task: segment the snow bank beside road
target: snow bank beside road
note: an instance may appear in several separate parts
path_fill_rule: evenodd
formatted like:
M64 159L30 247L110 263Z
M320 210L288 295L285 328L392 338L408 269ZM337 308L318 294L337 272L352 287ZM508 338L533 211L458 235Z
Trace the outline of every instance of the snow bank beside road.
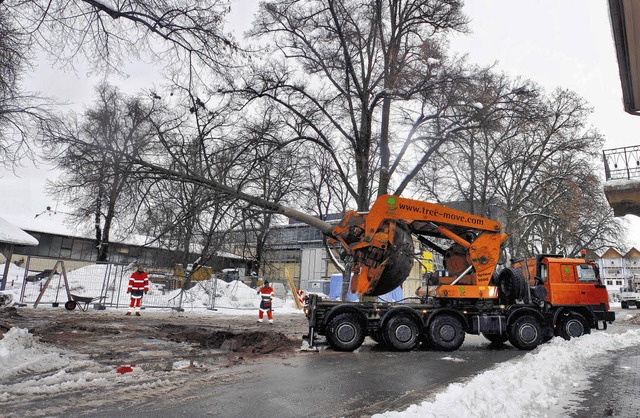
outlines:
M0 341L0 402L6 402L17 397L37 395L41 396L82 389L93 386L105 386L109 369L94 362L80 358L74 354L65 352L40 342L26 330L14 327L9 330Z
M621 334L611 334L600 332L569 341L557 338L519 359L502 364L477 376L466 383L455 383L450 385L442 392L436 395L434 400L412 405L404 411L387 412L373 416L377 418L408 417L424 418L428 417L451 418L509 416L510 417L541 417L566 415L566 409L576 405L580 400L579 393L589 388L589 378L595 373L593 369L594 361L600 358L608 351L615 351L640 344L640 330L631 330Z

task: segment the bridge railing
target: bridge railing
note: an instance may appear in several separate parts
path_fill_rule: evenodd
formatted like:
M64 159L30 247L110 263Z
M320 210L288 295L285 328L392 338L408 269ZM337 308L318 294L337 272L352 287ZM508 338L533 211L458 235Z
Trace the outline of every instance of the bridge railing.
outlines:
M606 180L628 179L635 178L640 178L640 145L636 145L637 146L624 147L606 150L603 150L603 155L605 170Z

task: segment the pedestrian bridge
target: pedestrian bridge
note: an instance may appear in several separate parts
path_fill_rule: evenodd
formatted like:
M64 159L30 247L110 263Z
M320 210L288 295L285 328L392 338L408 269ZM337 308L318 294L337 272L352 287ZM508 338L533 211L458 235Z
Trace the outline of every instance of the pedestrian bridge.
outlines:
M640 145L613 149L603 151L606 180L604 187L605 195L616 216L624 216L630 214L640 216Z

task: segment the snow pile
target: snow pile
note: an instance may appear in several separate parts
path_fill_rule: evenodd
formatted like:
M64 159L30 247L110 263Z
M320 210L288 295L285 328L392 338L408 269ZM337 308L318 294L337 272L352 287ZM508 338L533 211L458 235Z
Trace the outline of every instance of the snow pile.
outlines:
M617 190L619 191L630 190L634 191L640 188L640 178L632 178L628 179L624 178L625 179L615 179L607 180L604 184L605 190Z
M143 297L143 306L150 308L181 308L187 310L214 308L223 313L241 314L245 311L255 314L260 302L260 297L255 289L238 280L230 282L213 278L209 280L196 282L192 288L184 291L180 289L168 290L163 283L155 283L151 278L149 293ZM130 267L105 264L94 264L67 271L70 294L94 298L103 295L107 296L103 302L107 307L128 306L130 297L126 292L129 279L133 271ZM50 281L40 301L42 306L52 302L64 303L67 299L64 281L60 274L56 274ZM25 274L24 269L11 264L7 284L8 299L18 304ZM32 303L37 299L47 280L43 278L38 281L27 281L25 289L24 303ZM273 309L279 312L303 312L296 309L292 297L288 296L284 299L277 297L273 301Z
M190 289L185 291L182 296L182 307L188 309L209 308L213 306L215 308L226 308L230 310L249 310L253 313L257 310L260 302L260 298L257 293L257 289L252 288L240 281L236 280L229 282L218 279L210 279L212 280L198 282L195 286ZM277 297L273 299L273 309L282 312L289 311L293 306L293 299L285 301ZM168 298L174 302L180 298L180 289L168 292ZM215 293L215 301L212 301L212 297Z
M91 386L108 386L106 377L110 371L109 368L87 360L75 358L69 353L51 347L41 343L25 329L14 327L4 334L4 338L0 342L0 397L0 402L5 402L20 395L51 394L77 389L81 389Z
M60 353L40 343L25 329L14 327L4 334L4 338L0 342L0 381L20 374L25 370L42 373L61 368L69 365L69 361L60 355Z
M442 392L436 395L434 400L412 405L403 412L387 412L373 416L378 418L405 417L449 417L453 418L498 416L525 417L566 416L566 408L577 404L581 399L575 393L588 389L590 376L594 373L594 361L601 357L608 351L615 351L640 344L640 330L630 330L623 334L614 334L600 333L588 335L569 341L557 338L519 359L502 364L477 376L465 383L455 383L450 385Z

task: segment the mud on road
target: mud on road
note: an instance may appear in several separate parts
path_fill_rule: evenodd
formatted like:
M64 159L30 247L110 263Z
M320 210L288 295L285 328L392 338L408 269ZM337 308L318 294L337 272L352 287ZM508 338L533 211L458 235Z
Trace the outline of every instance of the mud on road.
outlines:
M70 413L88 415L119 404L151 402L153 396L169 393L173 396L188 396L190 389L200 384L231 383L248 376L252 362L279 361L301 354L302 335L308 331L306 319L302 313L275 315L274 324L256 322L256 315L223 315L215 312L201 313L143 310L142 316L125 316L125 310L111 310L67 311L62 308L10 308L0 308L0 339L12 327L26 329L42 343L57 350L68 359L69 366L62 372L54 367L39 365L24 369L0 380L4 416L62 416ZM115 370L124 365L133 365L134 373L118 374Z
M69 312L62 309L35 309L10 307L0 309L0 335L13 327L25 328L42 342L87 355L94 360L111 364L135 362L142 359L137 353L157 345L163 348L163 353L170 353L179 358L198 358L209 354L235 362L252 360L267 354L286 357L293 354L300 348L302 336L307 330L307 322L302 314L280 315L273 324L257 322L255 317L247 315L232 316L226 315L206 315L172 312L145 311L142 317L126 316L122 310L106 311ZM145 356L144 361L151 361L153 356Z

